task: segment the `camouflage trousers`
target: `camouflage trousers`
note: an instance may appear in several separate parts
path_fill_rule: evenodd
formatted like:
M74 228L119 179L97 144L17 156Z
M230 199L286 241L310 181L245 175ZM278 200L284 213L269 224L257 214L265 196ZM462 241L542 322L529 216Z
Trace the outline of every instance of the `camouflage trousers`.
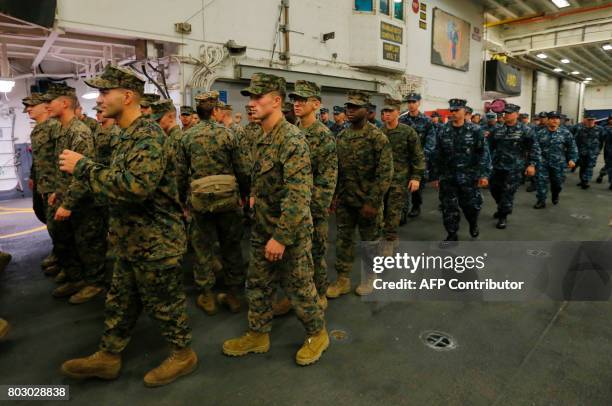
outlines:
M493 169L493 170L490 180L490 192L497 204L497 212L501 215L505 216L511 214L513 209L514 196L520 185L522 177L522 170L509 170Z
M286 247L282 259L277 262L269 262L265 257L265 246L270 236L259 235L255 230L251 237L250 261L246 279L246 296L249 308L248 315L249 329L258 332L270 332L273 315L272 305L275 288L278 281L289 299L293 309L309 335L319 332L325 326L323 311L318 303L318 295L313 279L314 270L311 251L312 247L310 233L297 239L295 245Z
M100 350L116 353L122 352L130 341L132 331L143 308L147 314L157 322L165 339L173 346L184 348L190 345L192 337L186 310L186 297L183 287L183 275L180 265L181 257L171 257L156 261L141 261L135 262L117 258L114 264L111 285L105 301L105 327L100 346Z
M314 281L317 291L320 296L326 294L327 288L329 283L328 279L326 258L329 227L328 217L323 218L313 218L312 254L314 266Z
M439 199L442 207L443 221L447 233L452 234L457 233L459 229L460 217L460 208L465 216L469 223L476 223L483 201L481 190L477 187L475 183L461 183L451 180L440 180L439 185Z
M579 172L579 177L582 182L589 182L592 178L593 174L593 170L596 164L598 154L590 154L586 155L581 155L578 160Z
M46 225L47 219L47 207L48 205L47 200L43 194L37 192L36 185L32 192L33 206L33 210L35 214L39 221Z
M538 201L546 201L549 185L550 183L550 188L553 195L558 195L562 190L565 179L565 167L557 167L544 164L538 167L536 174L536 183L537 187L536 194Z
M390 241L399 240L398 230L401 217L408 194L409 195L407 187L403 182L393 182L391 185L385 197L384 206L384 220L383 235L385 240Z
M201 291L210 291L216 283L215 268L215 244L219 243L220 254L225 284L229 287L234 286L244 287L245 277L245 267L241 247L241 242L243 231L241 210L222 213L202 213L192 212L192 221L190 225L190 236L192 246L196 255L196 262L194 266L194 277L196 284Z
M67 276L67 281L72 282L83 280L87 283L93 285L104 285L105 264L107 248L108 217L107 211L103 208L89 206L75 209L67 220L61 221L55 221L54 216L59 204L54 206L49 206L47 210L47 227L54 244L53 251L58 259L58 263Z
M358 228L361 241L379 241L381 233L381 226L383 215L383 208L379 207L378 215L373 218L365 218L360 213L360 208L339 204L336 211L337 232L336 251L336 269L338 276L349 277L353 267L355 242L354 238L356 228Z

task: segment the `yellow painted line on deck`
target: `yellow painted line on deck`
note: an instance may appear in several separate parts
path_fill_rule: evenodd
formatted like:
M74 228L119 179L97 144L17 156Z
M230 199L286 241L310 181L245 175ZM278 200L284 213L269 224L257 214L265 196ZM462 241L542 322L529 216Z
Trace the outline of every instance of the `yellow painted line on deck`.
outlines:
M29 208L11 208L0 206L0 211L20 211L29 212L33 212L33 209Z
M20 236L38 232L46 229L48 227L44 226L39 226L41 227L38 227L23 231L15 233L4 235L0 235L0 239L5 239Z
M0 216L4 215L15 214L24 214L33 213L33 211L0 211Z

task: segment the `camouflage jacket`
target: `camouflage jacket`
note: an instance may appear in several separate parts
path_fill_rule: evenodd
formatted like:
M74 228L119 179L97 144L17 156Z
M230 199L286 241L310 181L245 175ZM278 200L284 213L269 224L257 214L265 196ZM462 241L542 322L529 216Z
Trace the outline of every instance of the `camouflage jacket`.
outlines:
M69 210L73 210L80 205L85 204L90 200L85 186L71 175L59 170L58 158L63 150L69 150L77 152L87 157L95 158L95 154L93 137L89 128L82 122L78 118L74 117L66 127L61 127L57 135L55 146L56 175L55 192L62 207Z
M604 127L603 144L604 142L604 158L606 162L606 164L608 164L612 163L612 126L606 126L608 127Z
M338 166L338 159L336 149L336 142L335 138L331 132L324 124L317 120L312 125L307 128L300 127L304 134L308 143L313 177L313 187L311 203L310 207L313 218L328 218L328 211L331 205L337 182Z
M434 143L435 143L436 130L430 118L420 112L414 118L407 113L400 117L400 123L408 125L414 129L419 136L421 144L425 157L426 161L430 161L431 155L435 147Z
M479 126L467 123L460 127L454 127L452 123L448 123L436 134L436 139L430 180L453 180L460 184L473 185L481 178L489 178L491 166L488 144L485 140L484 134Z
M393 176L393 153L390 142L383 132L370 125L366 124L362 129L358 130L347 128L338 135L337 142L338 160L339 166L336 193L339 201L349 206L356 207L361 207L366 203L376 208L382 207L384 197L391 183Z
M120 135L121 131L120 127L114 124L113 126L106 128L99 126L94 134L93 139L94 146L95 150L95 161L102 164L107 166L110 164L111 154L112 154L111 147L112 139Z
M392 129L385 127L382 130L389 140L393 153L393 183L401 185L405 187L409 179L419 181L423 178L425 170L425 161L423 152L418 135L414 129L409 126L400 123L396 128Z
M244 170L245 166L242 160L237 140L233 133L223 126L217 124L210 120L204 120L186 132L182 138L181 144L184 155L185 165L187 169L190 182L205 177L215 175L234 175L239 183L242 196L248 196L249 176Z
M55 188L55 180L57 172L57 158L55 154L55 141L61 126L60 122L55 119L51 118L43 122L36 124L31 134L31 140L33 159L32 168L30 178L35 182L37 193L45 194L54 192Z
M519 123L511 127L506 125L496 128L489 136L490 141L489 145L493 159L493 168L503 170L517 170L522 171L525 166L525 161L530 165L534 166L538 164L541 158L540 148L535 139L535 133L532 128L524 124Z
M113 140L110 166L105 166L87 158L80 160L75 169L74 175L86 185L98 197L104 198L109 206L109 242L114 255L122 259L132 261L152 261L183 255L186 247L186 237L182 217L182 207L179 200L177 181L175 175L167 171L168 161L172 157L167 151L166 137L159 126L146 118L138 117Z
M603 144L604 134L605 130L601 127L596 125L594 127L590 128L582 126L575 131L574 136L579 155L584 156L584 155L597 156L599 153Z
M96 119L90 117L85 115L83 119L81 121L90 129L92 134L96 134L95 133L100 126Z
M251 194L255 199L254 211L255 221L253 228L253 238L258 238L264 243L271 237L285 246L293 245L303 238L307 238L312 232L312 219L310 209L313 181L308 146L304 136L297 128L283 118L266 134L262 133L254 150L254 163L251 176L252 189Z
M540 164L560 168L565 168L567 162L572 161L576 162L578 157L577 147L574 138L568 130L560 127L556 131L552 132L547 129L536 132L536 140L540 147L542 156Z
M243 131L237 134L239 149L241 154L245 172L250 174L252 169L254 149L258 140L262 133L262 127L256 123L250 123L244 127Z

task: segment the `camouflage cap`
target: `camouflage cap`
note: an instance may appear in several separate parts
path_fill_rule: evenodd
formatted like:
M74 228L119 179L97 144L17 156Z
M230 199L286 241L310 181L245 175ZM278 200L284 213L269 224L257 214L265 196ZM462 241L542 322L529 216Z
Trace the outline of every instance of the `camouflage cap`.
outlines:
M321 114L325 113L329 113L329 109L325 107L321 107L323 108L320 108L320 112Z
M171 112L176 112L176 109L171 99L165 99L154 102L150 106L152 110L151 117L154 121L157 121L163 117L166 113Z
M62 96L67 96L76 97L76 89L72 87L68 86L64 84L54 84L50 85L46 94L50 101Z
M362 91L357 90L353 90L348 92L348 101L344 105L351 105L368 108L370 105L370 95Z
M295 84L293 92L289 93L289 98L304 98L315 97L321 100L321 89L316 83L308 81L302 80L298 80Z
M195 100L199 102L202 101L211 100L215 101L218 100L219 96L219 92L214 90L209 90L211 91L203 92L195 96Z
M180 114L183 115L192 115L194 112L193 108L190 106L181 106L180 109Z
M293 103L289 102L285 102L282 107L282 112L284 113L288 113L293 111L294 107Z
M226 105L223 101L217 100L217 103L216 101L215 107L223 110L224 109Z
M400 110L402 102L400 100L394 99L389 97L384 100L384 104L382 108L382 111L388 110Z
M520 110L520 106L513 104L507 103L504 109L504 113L512 113L519 112Z
M450 99L449 102L449 110L457 110L461 108L466 108L467 104L467 101L463 99L459 99L455 98L456 99Z
M229 104L226 104L221 108L225 111L233 111L233 106Z
M140 78L132 71L126 68L111 65L107 65L102 73L102 74L90 79L84 81L88 86L99 89L110 89L121 88L135 91L142 95L144 92L144 85L145 81Z
M496 120L497 118L497 114L494 112L489 112L485 114L485 116L487 119L488 120Z
M31 95L26 97L22 99L22 103L26 106L34 106L42 103L46 103L50 101L50 97L48 94L38 93L32 93Z
M149 107L154 103L160 100L161 96L157 94L151 93L144 93L141 98L140 102L140 106L143 107Z
M420 101L422 97L420 97L422 96L418 93L413 92L406 95L407 96L403 99L407 102L409 102Z
M250 85L242 90L241 93L243 96L258 95L262 95L274 91L280 91L284 93L286 90L286 82L283 77L262 73L254 73L251 78Z

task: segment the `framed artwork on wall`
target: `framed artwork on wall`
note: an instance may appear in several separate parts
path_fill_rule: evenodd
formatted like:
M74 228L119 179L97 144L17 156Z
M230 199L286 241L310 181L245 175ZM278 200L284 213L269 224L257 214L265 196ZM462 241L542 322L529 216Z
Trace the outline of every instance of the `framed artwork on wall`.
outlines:
M433 11L431 54L431 63L466 72L469 70L470 42L471 26L468 22L452 15L438 8L434 8Z

